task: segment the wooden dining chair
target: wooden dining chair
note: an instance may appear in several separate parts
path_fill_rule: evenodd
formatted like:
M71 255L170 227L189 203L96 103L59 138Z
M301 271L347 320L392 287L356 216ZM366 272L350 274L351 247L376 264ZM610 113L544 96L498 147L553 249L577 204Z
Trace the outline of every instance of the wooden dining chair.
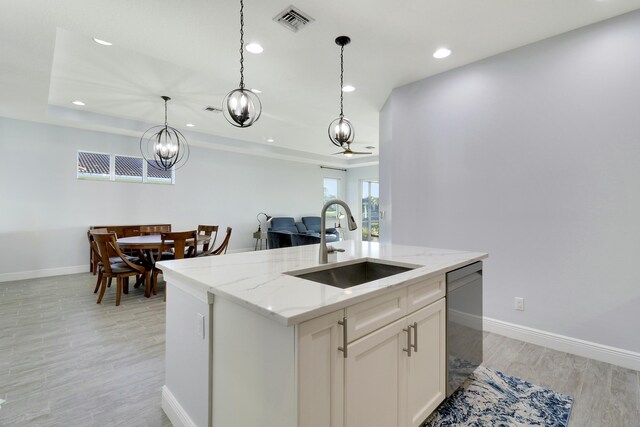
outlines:
M97 252L97 248L94 248L92 233L106 233L108 230L105 228L97 228L93 229L88 229L87 234L88 239L90 246L91 254L91 258L93 276L99 273L98 264L100 260ZM98 286L101 279L101 277L98 277Z
M189 230L191 231L177 232L169 232L161 233L161 239L162 243L160 252L161 256L158 260L167 260L188 258L197 256L197 230ZM158 274L162 274L162 270L158 268L154 265L153 270L152 284L154 296L157 292L157 278ZM166 285L164 299L166 302ZM171 245L167 241L172 241ZM173 247L173 252L170 251Z
M212 255L219 255L226 254L228 247L232 231L232 227L227 227L226 232L225 238L224 239L220 246L212 252Z
M198 236L207 236L211 238L204 243L202 251L199 256L205 256L210 255L213 253L218 232L219 226L215 225L198 225Z
M117 280L116 297L116 306L120 305L121 296L122 292L128 294L128 278L132 276L139 276L143 275L147 285L150 279L150 272L141 265L136 264L129 259L120 249L117 243L117 238L115 232L108 232L106 233L92 233L93 238L101 261L102 279L97 303L100 304L107 287L107 280L111 280L115 276ZM117 253L117 257L109 257L111 252Z

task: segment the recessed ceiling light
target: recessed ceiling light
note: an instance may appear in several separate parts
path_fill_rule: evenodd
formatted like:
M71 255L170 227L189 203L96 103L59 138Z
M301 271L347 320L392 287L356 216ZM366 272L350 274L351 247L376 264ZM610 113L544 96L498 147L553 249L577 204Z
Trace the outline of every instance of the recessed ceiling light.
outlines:
M76 100L71 103L78 106L83 106L87 105L83 102L79 100Z
M256 43L250 43L245 46L245 49L249 52L256 54L262 53L264 49L263 48L262 46Z
M446 48L440 48L433 53L433 57L437 59L440 59L448 57L451 53L451 50Z
M344 85L342 89L343 92L351 92L355 91L355 87L351 85Z
M252 88L249 90L257 94L262 93L262 91L258 89L254 88Z
M195 127L195 125L191 123L187 123L186 126L187 127Z
M271 143L274 142L274 139L272 138L269 138L268 137L267 142Z
M104 40L99 39L94 37L93 39L94 41L95 42L101 45L108 46L112 46L112 43Z

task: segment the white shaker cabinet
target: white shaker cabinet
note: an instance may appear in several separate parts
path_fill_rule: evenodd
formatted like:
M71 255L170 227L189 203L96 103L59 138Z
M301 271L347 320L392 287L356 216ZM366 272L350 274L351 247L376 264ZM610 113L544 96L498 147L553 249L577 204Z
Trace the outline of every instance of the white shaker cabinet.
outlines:
M403 425L418 427L445 398L446 392L446 310L445 298L440 300L412 314L407 317L408 324L411 325L413 342L412 355L406 358L407 370L407 393L405 401L407 402L408 420Z
M344 360L343 353L338 349L341 345L343 338L343 330L340 324L343 319L344 310L340 310L300 324L298 334L298 411L298 427L343 427Z
M435 408L444 400L446 371L445 348L446 327L445 316L446 311L445 298L441 299L387 324L355 340L344 336L344 330L353 331L348 322L355 320L347 317L347 327L344 329L344 315L354 312L349 307L301 324L298 337L299 409L299 427L418 427ZM386 301L398 300L395 292L380 299L380 318L389 313L390 304ZM375 318L375 311L371 305L367 305L367 311ZM346 357L342 350L346 344Z

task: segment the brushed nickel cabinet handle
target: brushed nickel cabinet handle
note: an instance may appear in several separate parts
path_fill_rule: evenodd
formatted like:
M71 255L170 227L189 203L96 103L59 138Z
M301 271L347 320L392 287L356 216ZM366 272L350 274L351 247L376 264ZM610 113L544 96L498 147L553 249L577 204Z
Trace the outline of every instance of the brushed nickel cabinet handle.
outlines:
M338 350L343 352L343 358L347 358L348 354L347 343L348 343L347 334L347 318L343 317L342 321L338 321L338 324L343 326L343 346L339 347L338 346Z
M409 327L403 329L404 332L407 332L407 347L409 348L403 348L402 350L408 353L408 357L411 357L412 348L411 339L411 331L412 325L407 326Z
M414 322L413 324L409 326L409 328L413 327L414 336L413 341L413 348L414 352L418 352L418 326L417 322Z

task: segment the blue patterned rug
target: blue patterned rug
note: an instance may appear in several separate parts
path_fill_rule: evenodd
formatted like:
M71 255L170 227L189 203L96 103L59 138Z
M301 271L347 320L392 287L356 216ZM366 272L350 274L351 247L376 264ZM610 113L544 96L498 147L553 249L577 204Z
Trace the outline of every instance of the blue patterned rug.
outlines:
M440 406L427 420L422 427L443 427L448 426L481 427L490 426L497 427L526 426L567 427L573 403L573 398L496 371L479 366L465 383L448 398Z

